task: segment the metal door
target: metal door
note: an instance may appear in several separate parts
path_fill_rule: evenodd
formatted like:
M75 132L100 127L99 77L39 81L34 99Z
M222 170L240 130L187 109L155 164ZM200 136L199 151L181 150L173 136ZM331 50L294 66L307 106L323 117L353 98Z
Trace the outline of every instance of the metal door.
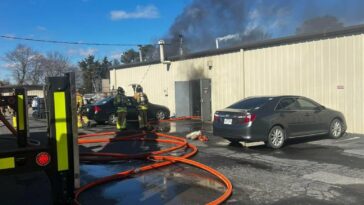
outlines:
M175 84L175 100L176 112L176 116L187 116L191 115L192 109L191 111L190 92L190 82L188 81L176 81Z
M211 83L211 79L200 79L200 83L201 99L201 120L204 121L211 121Z

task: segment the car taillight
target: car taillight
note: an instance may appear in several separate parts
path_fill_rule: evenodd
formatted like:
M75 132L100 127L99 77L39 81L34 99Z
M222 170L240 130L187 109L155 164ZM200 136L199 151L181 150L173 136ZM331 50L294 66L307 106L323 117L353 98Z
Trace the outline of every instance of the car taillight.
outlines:
M219 121L220 120L220 116L218 114L214 114L214 121Z
M249 114L244 117L244 121L242 122L246 123L253 122L255 120L256 116L256 114Z
M37 154L36 159L36 163L40 166L45 166L49 164L51 160L51 157L49 153L45 152L39 152L41 153Z
M101 111L101 108L98 106L94 106L94 112L97 113Z

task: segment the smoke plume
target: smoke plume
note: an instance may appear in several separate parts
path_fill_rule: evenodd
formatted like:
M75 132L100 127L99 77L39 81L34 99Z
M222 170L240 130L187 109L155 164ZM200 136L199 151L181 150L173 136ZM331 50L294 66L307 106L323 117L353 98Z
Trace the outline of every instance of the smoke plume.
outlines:
M263 39L281 37L290 35L330 30L340 28L346 26L364 23L364 13L362 9L364 5L364 1L359 0L275 0L195 0L183 10L183 11L175 20L165 38L170 45L165 49L168 56L178 55L180 47L180 36L183 36L182 47L185 54L215 48L215 39L234 34L234 38L219 41L219 48L229 47L261 40Z
M319 16L321 17L316 17L311 19L305 20L302 25L297 28L296 31L297 34L304 34L316 32L324 32L332 30L339 29L344 27L344 24L337 19L336 17L332 16Z

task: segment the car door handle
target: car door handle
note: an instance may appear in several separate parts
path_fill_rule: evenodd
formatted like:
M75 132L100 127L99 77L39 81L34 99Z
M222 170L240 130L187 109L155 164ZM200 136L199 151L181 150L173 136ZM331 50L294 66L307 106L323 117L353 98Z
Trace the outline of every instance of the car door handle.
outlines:
M305 116L311 116L311 114L307 113L306 112Z

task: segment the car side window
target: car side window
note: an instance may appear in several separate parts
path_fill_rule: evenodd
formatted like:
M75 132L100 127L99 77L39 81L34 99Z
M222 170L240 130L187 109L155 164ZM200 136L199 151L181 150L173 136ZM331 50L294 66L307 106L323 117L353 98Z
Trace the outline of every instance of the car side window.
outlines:
M298 98L297 101L298 104L301 110L313 110L317 108L319 106L317 105L312 102L311 102L308 100L302 98Z
M283 98L285 99L281 99L276 108L276 110L297 110L298 108L296 99L292 98Z

